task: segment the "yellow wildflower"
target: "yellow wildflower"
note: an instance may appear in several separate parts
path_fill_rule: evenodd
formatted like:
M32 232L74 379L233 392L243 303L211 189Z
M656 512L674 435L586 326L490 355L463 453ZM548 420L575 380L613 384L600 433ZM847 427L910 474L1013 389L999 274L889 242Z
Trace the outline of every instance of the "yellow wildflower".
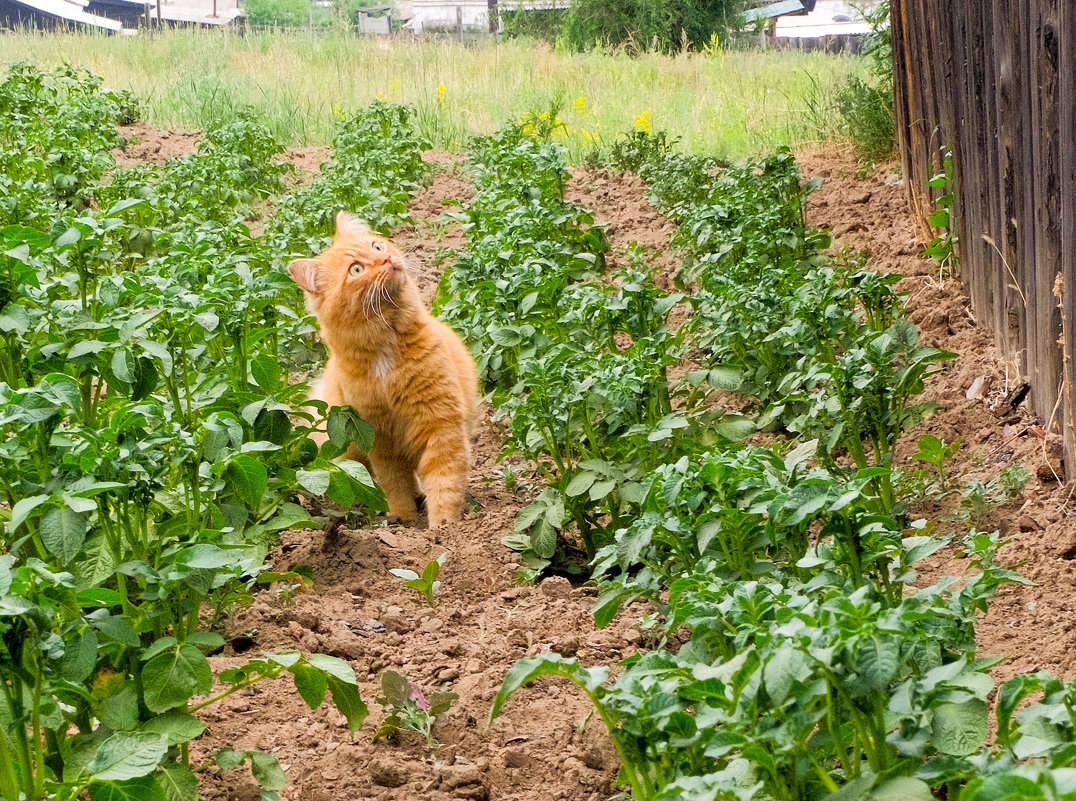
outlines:
M574 102L574 107L577 113L581 114L585 112L586 108L586 104L585 97L581 95Z
M446 92L446 88L443 82L441 82L438 87L438 94L443 98Z
M652 125L650 120L652 109L648 109L643 113L634 117L634 127L647 133L652 133Z
M338 102L334 102L331 107L333 115L338 119L344 119L344 115L341 104Z
M377 92L377 98L380 99L384 99L385 95L386 94L382 91Z

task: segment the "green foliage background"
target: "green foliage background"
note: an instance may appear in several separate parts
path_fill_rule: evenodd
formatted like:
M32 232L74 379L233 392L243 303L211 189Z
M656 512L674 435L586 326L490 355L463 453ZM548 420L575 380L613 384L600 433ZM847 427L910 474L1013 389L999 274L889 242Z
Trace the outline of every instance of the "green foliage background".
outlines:
M730 29L736 28L745 0L596 0L575 0L566 11L541 11L506 15L506 29L509 35L531 35L560 42L570 50L582 52L597 47L615 47L634 44L639 49L666 53L681 50L686 36L689 48L698 51L716 36L722 41Z

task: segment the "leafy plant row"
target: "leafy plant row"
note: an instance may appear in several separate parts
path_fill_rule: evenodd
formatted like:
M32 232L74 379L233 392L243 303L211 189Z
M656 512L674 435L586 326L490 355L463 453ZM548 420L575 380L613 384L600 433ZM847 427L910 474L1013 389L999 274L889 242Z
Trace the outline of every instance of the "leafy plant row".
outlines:
M1071 798L1073 724L1065 700L1073 690L1045 676L1018 678L1003 687L997 712L998 742L987 748L992 660L975 659L974 620L998 585L1021 578L997 565L998 536L971 531L963 547L974 574L918 588L915 564L947 544L921 522L908 526L906 505L893 491L891 459L898 435L930 408L913 402L929 372L954 354L918 345L916 328L901 318L893 279L824 258L825 234L807 230L803 211L806 194L789 153L737 168L674 156L660 139L637 134L621 147L628 156L633 147L658 205L680 223L678 245L688 258L678 280L689 295L668 295L656 289L637 258L638 275L602 273L605 246L586 211L563 202L566 174L560 152L540 131L510 127L475 147L471 160L479 193L464 215L470 246L441 284L440 308L467 332L499 408L512 418L506 449L532 458L551 482L516 522L528 566L541 569L554 554L556 532L575 524L591 554L601 594L594 616L603 626L629 598L651 598L659 613L644 620L658 647L625 663L619 677L552 654L523 659L509 672L490 714L494 717L515 690L543 674L565 675L589 694L622 759L621 777L638 799L887 799ZM746 396L754 423L715 410L715 387ZM734 422L741 436L759 427L779 434L772 448L740 445L716 424ZM668 368L686 353L700 363L682 382L668 382ZM667 326L667 311L683 300L695 313L674 335ZM628 287L645 288L649 304L625 320ZM1019 701L1042 689L1044 700L1016 714ZM640 347L655 331L663 338L650 352ZM686 628L691 639L677 649L674 634Z
M347 410L306 407L304 382L290 383L287 371L309 363L312 327L283 265L326 235L325 215L346 205L385 226L403 216L407 193L425 174L406 110L380 104L340 120L336 158L311 189L285 197L266 234L255 237L241 220L284 189L278 143L249 114L208 131L197 152L161 165L116 169L109 150L123 142L116 127L136 114L130 98L103 90L99 78L69 68L50 73L19 64L0 86L0 153L28 155L0 179L0 496L5 529L0 577L0 796L9 799L79 798L197 799L199 772L212 764L228 769L248 761L269 798L284 786L284 776L271 755L226 750L200 766L191 762L187 745L204 730L194 713L260 679L289 675L311 708L330 695L354 732L367 714L350 667L338 658L293 653L264 656L213 677L206 655L225 644L211 625L256 583L302 578L272 572L263 560L275 531L315 524L297 496L326 496L347 508L357 500L374 509L385 509L384 496L360 463L334 460L352 441L369 447L373 431ZM320 448L307 435L326 429L329 441Z
M526 123L510 125L495 136L475 142L469 159L479 193L461 214L470 244L442 278L437 303L440 315L464 333L506 428L505 453L518 453L535 462L550 484L518 517L510 546L522 551L525 566L540 571L557 556L558 532L571 526L592 558L643 498L642 477L676 453L700 453L714 441L749 434L755 427L743 418L707 404L707 375L670 383L667 370L684 355L684 336L669 329L669 314L685 297L654 285L651 265L637 252L629 264L608 274L605 256L609 246L590 213L562 198L568 175L562 148L550 141L551 130L536 115Z

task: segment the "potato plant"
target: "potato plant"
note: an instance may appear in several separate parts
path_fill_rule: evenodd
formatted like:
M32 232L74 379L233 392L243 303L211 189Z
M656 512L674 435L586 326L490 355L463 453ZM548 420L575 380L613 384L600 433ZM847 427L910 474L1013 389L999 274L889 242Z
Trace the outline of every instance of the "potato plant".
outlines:
M899 436L932 408L915 400L926 377L956 355L918 344L918 331L901 316L895 280L822 255L829 237L806 227L803 202L815 185L803 184L788 152L740 167L676 155L665 140L636 133L621 143L618 156L648 179L653 202L681 225L675 239L686 261L677 278L695 314L672 340L677 358L692 348L703 364L677 386L637 383L634 399L670 397L667 416L633 416L630 431L605 430L611 415L605 406L589 416L590 385L618 386L601 368L603 358L626 350L593 334L577 346L560 333L575 296L570 282L553 278L561 302L512 341L518 361L505 385L492 375L494 399L513 412L511 446L536 459L551 458L550 484L522 514L516 528L567 525L575 497L630 484L615 511L603 507L605 525L591 564L600 592L594 619L605 626L626 602L641 596L654 602L661 648L627 659L614 682L605 666L588 667L553 653L527 657L510 669L491 709L490 721L520 687L542 675L565 676L587 693L622 758L620 778L635 799L778 799L782 800L1072 798L1076 753L1064 700L1072 689L1046 676L1021 677L1005 686L997 713L998 743L987 746L992 661L975 658L974 623L998 585L1025 579L997 564L998 536L971 530L963 545L974 572L924 588L915 585L917 563L946 545L923 521L912 521L892 485L892 454ZM709 435L692 414L714 387L740 392L750 400L745 432L756 426L779 435L767 449ZM530 297L546 280L541 274L497 288L513 297ZM558 184L549 177L532 202L556 207ZM1041 690L1044 700L1011 717L1022 700ZM510 182L528 173L513 156ZM1048 738L1035 735L1049 718Z
M208 130L196 153L159 165L116 170L109 149L123 143L115 127L131 115L130 98L103 90L99 78L71 68L49 73L18 64L0 85L2 153L28 155L0 177L0 485L4 528L0 583L0 796L11 800L80 797L197 799L199 765L191 764L187 744L203 732L196 712L255 682L288 675L311 709L330 696L354 733L368 713L349 665L336 658L295 653L265 654L213 676L207 656L226 644L212 625L259 581L279 578L264 560L276 531L315 525L300 495L385 509L384 496L361 463L334 459L353 442L369 448L373 429L348 409L306 405L306 383L289 381L288 371L307 366L313 328L283 264L323 234L324 213L346 202L381 225L405 215L407 191L422 179L421 142L408 128L409 110L380 104L341 120L340 149L310 192L318 203L286 196L273 230L254 237L243 221L262 200L283 192L280 146L251 114ZM248 763L269 799L284 787L284 775L271 755L224 749L209 762L225 769ZM339 196L341 186L354 183L367 188L363 199ZM309 436L315 428L327 431L329 441L319 448Z

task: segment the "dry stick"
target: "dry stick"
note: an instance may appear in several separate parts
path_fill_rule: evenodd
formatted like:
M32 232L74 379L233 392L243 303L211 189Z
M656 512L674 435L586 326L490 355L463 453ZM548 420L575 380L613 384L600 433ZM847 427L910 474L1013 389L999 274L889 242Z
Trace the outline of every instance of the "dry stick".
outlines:
M1003 253L998 246L993 238L984 233L981 238L995 249L1012 280L1012 283L1008 285L1017 292L1020 297L1026 313L1027 305L1027 300L1011 267ZM1019 363L1017 361L1016 368L1018 379L1020 376ZM1008 375L1008 363L1006 366L1006 374ZM1008 383L1008 377L1005 382Z
M1059 393L1059 403L1063 393L1067 406L1067 423L1069 435L1073 436L1076 431L1076 422L1074 422L1074 416L1072 392L1072 384L1070 379L1072 359L1071 348L1067 331L1067 321L1064 302L1065 286L1063 274L1058 272L1055 279L1053 294L1057 298L1061 321L1062 330L1057 344L1062 346L1063 364L1062 387ZM1066 503L1071 501L1073 493L1076 488L1076 482L1074 482L1066 499ZM1070 465L1069 472L1073 469Z
M1027 308L1027 300L1012 269L1004 255L994 240L988 234L983 234L982 239L991 245L998 254L1001 260L1013 281L1009 286L1014 289L1019 295L1025 309Z

